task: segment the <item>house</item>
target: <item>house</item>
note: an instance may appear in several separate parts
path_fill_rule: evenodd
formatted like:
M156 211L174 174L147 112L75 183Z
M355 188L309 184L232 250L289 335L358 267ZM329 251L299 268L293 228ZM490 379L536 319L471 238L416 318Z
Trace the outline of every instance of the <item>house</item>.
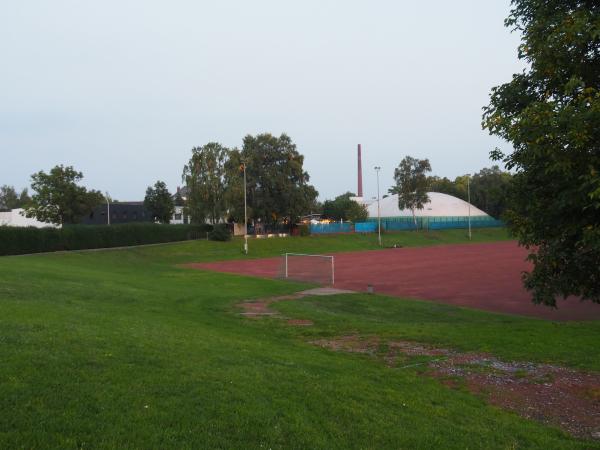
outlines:
M146 208L143 201L131 201L127 202L113 202L108 205L102 204L98 206L87 216L82 219L81 223L88 225L100 225L117 224L137 222L153 222L152 214ZM106 213L110 210L110 221Z
M190 223L190 219L188 215L185 214L184 207L186 201L188 196L188 188L186 187L181 188L177 186L177 191L172 197L173 201L175 205L175 210L172 218L169 223L172 224L186 224Z

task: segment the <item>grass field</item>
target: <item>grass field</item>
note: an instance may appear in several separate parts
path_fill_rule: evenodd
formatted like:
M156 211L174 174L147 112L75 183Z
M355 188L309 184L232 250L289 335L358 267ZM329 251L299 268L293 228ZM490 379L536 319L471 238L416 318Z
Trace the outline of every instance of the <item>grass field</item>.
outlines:
M0 448L541 448L598 448L597 443L577 440L564 433L491 406L481 398L462 390L451 389L413 369L395 370L365 356L331 352L306 343L311 339L355 332L414 340L469 350L484 350L505 358L555 362L596 371L600 369L600 323L557 323L491 314L430 303L361 295L310 298L274 305L289 316L313 319L314 327L296 328L275 320L249 320L241 317L235 305L242 300L295 292L304 286L281 282L178 268L181 263L242 257L239 243L194 242L118 250L0 258ZM374 236L351 235L251 241L251 257L273 256L286 251L318 252L351 251L375 248ZM403 233L385 236L386 241L406 246L464 242L464 230L434 233ZM477 230L475 240L506 239L502 230Z

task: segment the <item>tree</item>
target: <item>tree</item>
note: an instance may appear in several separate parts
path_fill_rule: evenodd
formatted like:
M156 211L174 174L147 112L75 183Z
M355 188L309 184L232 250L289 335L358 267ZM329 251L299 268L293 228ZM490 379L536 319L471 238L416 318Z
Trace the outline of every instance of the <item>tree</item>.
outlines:
M351 199L356 195L350 192L346 192L332 200L326 200L323 204L323 217L337 221L342 220L354 222L354 223L364 221L368 218L368 213L366 207L357 203L357 202Z
M471 203L495 218L502 218L508 206L508 197L512 179L512 175L508 172L504 172L496 165L489 168L484 168L473 176L470 183L471 199Z
M511 12L505 24L522 34L518 58L527 62L527 69L513 76L511 81L492 89L489 104L484 110L483 127L493 135L499 136L513 144L513 151L506 155L497 149L490 153L493 159L504 163L507 168L515 172L509 194L508 224L521 244L529 249L529 258L533 263L533 271L524 275L525 286L533 292L533 302L556 306L556 297L573 295L600 303L600 3L596 0L513 0Z
M365 222L368 218L368 211L366 206L362 204L357 203L356 201L352 201L349 208L346 212L347 219L352 223Z
M249 219L254 217L254 213L251 202L247 202L246 207L247 211L244 210L244 162L242 153L239 149L234 149L229 152L229 157L225 164L225 196L224 198L228 214L228 219L230 222L243 223L245 218L246 211Z
M396 185L393 189L394 193L398 193L398 205L400 209L410 209L412 213L414 224L417 225L415 211L417 209L423 209L425 203L430 200L427 194L428 182L426 173L431 171L431 167L428 159L419 160L410 156L406 156L395 170L394 177Z
M485 168L472 176L470 181L471 203L478 208L492 216L498 218L502 217L507 207L508 192L511 184L512 176L509 172L504 172L496 165L489 168ZM442 178L435 176L428 177L428 188L430 191L443 193L454 196L466 201L468 200L467 185L468 175L457 176L453 182L446 177Z
M274 224L282 222L292 223L305 213L314 207L318 193L309 183L309 174L303 170L304 157L298 152L296 146L286 134L276 137L267 133L254 136L248 135L244 138L242 151L232 150L226 166L226 177L227 203L230 216L238 221L244 217L243 182L243 165L246 165L246 174L248 214L249 219L259 220L267 224Z
M437 176L429 176L427 182L429 191L442 193L450 195L457 197L462 198L462 194L459 190L455 182L451 180L446 177L441 178Z
M203 223L208 220L214 224L219 222L224 216L226 212L225 197L225 166L230 150L218 143L212 142L200 147L193 147L192 152L192 157L184 168L182 177L188 189L187 206L187 211L194 223Z
M161 181L157 181L154 185L154 187L150 186L147 188L144 201L144 205L151 213L154 219L161 223L168 224L170 221L174 212L174 203L171 195L165 183Z
M82 173L77 171L71 166L57 165L47 174L41 170L31 176L32 181L31 186L35 193L32 197L30 202L25 209L27 217L33 217L42 222L52 223L61 225L78 223L82 217L91 213L93 209L104 201L104 197L99 191L93 190L88 191L85 187L76 185L83 177Z
M27 188L23 189L19 195L14 187L8 185L4 185L0 187L0 209L9 210L20 208L22 208L28 204L31 199L30 199Z

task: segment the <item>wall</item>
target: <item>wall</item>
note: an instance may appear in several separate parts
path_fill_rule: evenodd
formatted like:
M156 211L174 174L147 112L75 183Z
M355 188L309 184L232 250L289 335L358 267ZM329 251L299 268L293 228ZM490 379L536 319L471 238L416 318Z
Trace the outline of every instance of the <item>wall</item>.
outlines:
M25 217L24 213L24 209L20 208L5 212L0 212L0 226L5 225L9 226L22 227L30 227L43 228L45 227L60 228L60 225L57 225L49 223L41 222L33 218L29 218Z

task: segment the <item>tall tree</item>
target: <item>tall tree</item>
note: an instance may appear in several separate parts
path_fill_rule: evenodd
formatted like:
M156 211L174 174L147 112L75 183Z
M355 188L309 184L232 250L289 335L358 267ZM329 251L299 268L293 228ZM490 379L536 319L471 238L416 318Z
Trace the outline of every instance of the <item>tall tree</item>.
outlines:
M98 191L94 190L89 191L84 187L77 184L83 177L82 173L77 171L71 166L57 165L47 174L41 170L31 176L32 182L31 187L35 192L26 208L26 217L33 217L42 222L58 224L74 224L79 222L82 217L91 213L95 207L102 203L104 199L103 195Z
M534 302L556 305L556 297L573 295L600 303L600 3L596 0L513 0L511 12L505 24L522 35L518 58L527 63L527 69L513 76L511 81L492 89L489 106L484 110L483 125L491 134L499 136L510 142L514 149L509 155L496 150L491 153L493 159L504 162L507 168L515 171L510 196L509 224L521 244L529 249L533 270L524 276L525 286L532 291Z
M144 201L144 205L151 213L154 219L161 223L168 224L170 221L174 212L174 204L172 196L168 190L166 184L162 181L157 181L154 185L147 188Z
M218 143L212 142L200 147L192 148L192 157L184 168L182 177L188 189L187 206L187 211L194 223L203 223L207 220L214 224L223 219L226 212L225 200L225 166L230 150Z
M224 200L227 208L228 220L233 222L240 223L244 222L246 212L249 219L254 218L254 211L252 206L252 202L246 201L246 210L245 212L244 195L244 172L245 160L241 151L237 149L234 149L229 152L229 157L225 164L225 175L224 179L225 189L225 193Z
M428 183L427 173L431 171L431 166L428 159L419 160L410 156L406 156L395 170L394 177L396 184L392 191L398 194L398 205L400 209L410 209L412 213L414 224L417 226L415 210L422 209L429 200L427 193Z
M235 217L243 217L243 164L246 164L247 202L250 207L249 217L270 224L286 221L294 221L300 216L310 210L315 204L318 193L309 183L309 174L303 170L304 157L298 152L296 146L285 133L278 137L268 134L262 134L255 136L248 135L244 138L242 151L233 151L227 166L227 177L228 202L230 214Z

